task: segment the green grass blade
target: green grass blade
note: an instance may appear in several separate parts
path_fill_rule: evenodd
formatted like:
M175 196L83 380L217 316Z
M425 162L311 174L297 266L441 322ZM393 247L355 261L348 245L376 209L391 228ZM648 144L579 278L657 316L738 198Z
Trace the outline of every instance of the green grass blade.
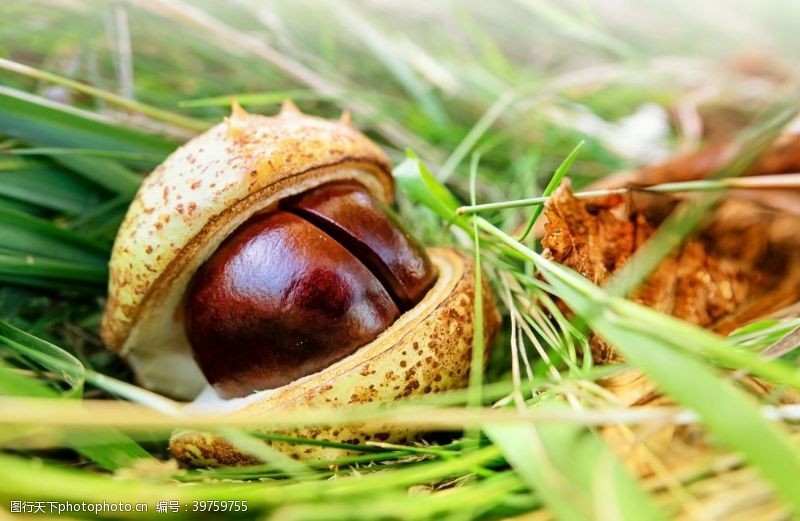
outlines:
M161 162L164 158L163 154L159 154L113 150L107 150L83 148L61 147L30 147L28 148L19 148L11 149L6 151L9 155L18 156L49 156L72 155L79 155L91 157L99 157L131 162L141 162L148 163L154 166Z
M110 479L104 476L74 470L37 465L34 469L29 462L10 456L0 455L0 498L7 499L14 498L57 499L74 501L89 500L106 500L110 497L124 497L131 501L153 501L157 499L178 499L188 501L194 500L225 499L247 500L252 508L267 507L308 500L312 498L319 501L365 497L399 489L405 492L408 487L463 474L481 465L496 461L500 451L493 446L472 451L460 458L447 461L426 462L412 467L394 470L390 473L381 473L330 480L283 484L274 481L263 483L241 483L234 487L223 487L213 484L198 484L191 486L168 486L140 481L133 483ZM40 487L43 480L64 485L44 488Z
M0 253L0 276L13 281L15 276L22 276L26 278L39 279L46 281L56 280L90 284L100 288L105 287L107 283L108 271L105 267L64 262L30 256L13 256Z
M0 344L51 372L62 376L63 380L70 386L68 391L60 394L53 388L31 379L14 373L7 367L1 366L0 390L6 395L19 396L79 398L82 394L86 376L86 369L79 360L61 348L27 333L4 321L0 321ZM86 432L65 432L66 443L103 467L111 470L129 465L136 459L149 457L148 453L140 446L128 437L109 427Z
M446 182L455 171L457 167L464 159L474 147L480 139L497 119L518 100L518 95L513 91L508 91L498 98L496 102L491 105L477 122L473 126L461 142L452 152L440 170L438 177L442 182Z
M17 328L5 321L0 320L0 341L13 350L24 356L33 360L44 368L56 374L62 375L63 379L70 387L70 391L66 392L65 396L70 397L81 396L85 380L85 366L74 356L61 348L34 336Z
M459 202L445 186L439 182L427 168L410 149L407 153L407 159L397 166L393 171L393 175L403 191L409 195L412 199L430 208L442 219L447 222L453 222L459 220L464 221L456 214L456 210L459 206Z
M547 425L511 424L484 425L484 430L492 441L500 447L505 457L528 486L539 494L544 502L559 519L570 520L616 519L659 520L666 519L610 450L596 434L574 425Z
M61 228L47 221L5 208L0 208L0 231L5 240L0 245L7 252L12 251L19 254L37 256L45 258L91 264L95 266L105 266L110 250L110 244L89 239L67 229Z
M34 145L47 147L88 148L165 156L175 148L175 144L156 136L137 132L129 128L107 123L91 114L5 87L0 86L0 133L23 140ZM112 191L132 197L141 182L140 178L119 162L99 157L57 154L53 156L55 160L87 178Z
M57 291L70 292L75 294L90 295L97 295L102 292L102 288L98 285L77 281L71 281L63 279L52 279L36 276L29 276L17 274L13 275L0 274L0 286L4 286L42 290L42 293L47 294Z
M176 143L157 136L107 122L94 114L53 102L37 96L0 85L0 134L13 137L41 146L76 148L91 148L95 149L143 153L165 156L175 148Z
M550 196L561 183L578 155L585 142L581 140L570 153L562 162L556 170L541 195L544 197ZM533 228L544 208L543 204L534 207L523 231L520 235L517 240L523 242L527 237Z
M100 467L111 471L131 465L137 460L151 457L147 451L126 435L114 429L108 428L101 428L90 431L75 432L67 431L63 433L64 444L78 452ZM20 396L50 398L58 395L57 391L32 378L16 373L0 362L0 394L8 396ZM1 496L4 487L0 485Z
M72 173L54 167L46 161L40 161L27 158L8 156L0 156L0 195L52 210L75 214L79 214L89 210L92 205L106 196L106 193Z
M468 387L468 407L479 407L483 402L484 365L486 348L484 334L484 315L483 278L480 244L477 225L473 218L473 231L474 248L473 257L475 264L473 319L474 327ZM476 153L472 156L470 180L470 199L474 202L478 166L480 161L480 154ZM479 432L474 432L465 431L465 436L475 439L479 438Z
M49 213L45 209L40 206L29 203L13 198L7 197L3 195L0 195L0 209L10 210L12 212L28 214L34 216L40 216Z
M54 160L86 178L111 191L132 200L143 179L120 163L112 160L94 157L74 155L55 155Z

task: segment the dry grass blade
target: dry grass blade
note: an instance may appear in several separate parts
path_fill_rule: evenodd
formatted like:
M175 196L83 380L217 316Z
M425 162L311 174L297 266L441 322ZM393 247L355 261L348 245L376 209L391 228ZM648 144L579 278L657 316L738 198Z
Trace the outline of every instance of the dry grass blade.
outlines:
M225 415L225 425L234 428L270 428L279 429L293 426L339 424L374 421L399 426L410 426L433 430L460 429L490 423L531 423L535 425L557 423L585 426L624 425L654 422L687 425L701 421L696 413L675 407L629 408L613 408L589 410L549 410L527 409L523 411L500 410L488 408L471 409L457 408L400 406L395 409L371 408L355 409L345 412L333 410L308 412L287 412L278 417L256 419ZM59 400L16 398L0 398L0 424L8 426L17 425L37 425L68 428L108 425L126 429L138 430L154 428L170 430L176 427L195 428L213 428L219 425L221 415L217 413L187 413L159 411L151 407L132 403L101 400L85 400L67 403ZM800 405L788 404L777 406L763 406L760 411L764 419L771 421L800 421Z
M119 95L82 83L3 58L0 58L0 69L20 74L46 82L64 86L79 92L84 93L115 105L150 117L156 120L171 124L181 128L196 131L202 131L209 127L208 123L190 118L138 102L128 97ZM176 131L176 135L187 135L183 132Z

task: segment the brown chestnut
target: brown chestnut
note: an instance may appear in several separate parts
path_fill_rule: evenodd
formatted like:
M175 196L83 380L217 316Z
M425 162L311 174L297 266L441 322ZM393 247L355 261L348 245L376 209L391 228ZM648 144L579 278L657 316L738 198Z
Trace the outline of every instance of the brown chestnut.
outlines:
M435 272L425 252L397 221L357 183L340 182L322 186L282 203L283 209L255 216L239 227L197 271L187 290L185 305L185 329L196 360L208 381L223 398L242 397L257 391L275 388L324 369L374 339L398 318L400 312L415 305L435 281Z

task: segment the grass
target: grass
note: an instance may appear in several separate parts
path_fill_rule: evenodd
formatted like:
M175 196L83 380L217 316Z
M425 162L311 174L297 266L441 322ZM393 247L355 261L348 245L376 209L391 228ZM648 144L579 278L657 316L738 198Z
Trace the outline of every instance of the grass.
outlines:
M796 477L800 472L797 411L768 392L757 398L744 390L744 375L758 376L784 391L800 390L796 353L798 314L761 320L723 338L624 299L630 287L696 227L712 202L730 187L768 188L779 179L737 179L738 162L722 177L708 181L658 184L652 191L698 191L707 200L668 222L664 240L653 240L623 284L602 288L542 256L532 231L547 198L567 176L577 191L604 177L699 144L690 120L695 107L721 106L745 122L743 162L781 131L786 121L766 118L777 107L792 115L796 64L781 63L792 49L798 5L783 0L768 8L747 0L718 19L703 12L723 9L721 1L632 3L622 19L598 1L567 8L553 1L517 1L489 8L476 2L408 6L291 2L261 3L103 2L80 0L66 3L8 2L0 5L0 41L0 496L0 511L10 509L10 501L146 502L154 518L156 501L248 501L243 517L272 516L278 519L662 519L683 515L693 518L786 518L800 513ZM298 413L246 423L180 415L176 403L136 386L124 362L103 348L97 334L105 297L106 265L116 230L142 178L185 139L222 119L233 97L253 112L273 113L287 96L309 113L336 118L344 108L395 160L400 212L427 244L448 244L473 254L503 311L503 328L493 346L475 345L469 389L346 412ZM353 422L377 421L429 429L433 433L411 447L375 443L350 447L360 453L334 462L290 460L259 443L259 436L302 444L343 444L252 432L251 428ZM254 467L182 470L169 461L166 444L171 431L186 427L210 428L265 462ZM650 408L632 408L598 381L638 371L671 398ZM761 45L785 81L741 73L734 59L745 28L753 46ZM699 451L681 460L658 446L664 429L694 431ZM626 356L626 365L597 367L584 353L594 332ZM670 30L656 31L669 16L682 21ZM643 477L637 469L643 460L654 471ZM488 366L481 372L482 351L490 352ZM566 314L555 302L563 301L575 314Z

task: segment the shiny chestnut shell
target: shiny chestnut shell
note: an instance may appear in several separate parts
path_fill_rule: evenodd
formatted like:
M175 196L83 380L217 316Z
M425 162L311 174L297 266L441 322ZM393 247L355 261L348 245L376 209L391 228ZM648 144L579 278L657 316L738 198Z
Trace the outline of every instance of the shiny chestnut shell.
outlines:
M325 368L373 339L399 317L399 310L378 280L354 256L327 234L293 214L280 211L248 221L198 272L187 293L186 310L186 330L197 360L207 379L223 398L245 396L256 391L275 388Z
M435 281L435 272L424 250L366 190L356 183L340 182L322 186L281 203L281 210L254 216L227 238L210 259L199 268L188 289L185 306L185 328L196 359L206 378L223 398L241 397L257 391L276 388L328 367L374 339L399 317L400 311L414 306Z

